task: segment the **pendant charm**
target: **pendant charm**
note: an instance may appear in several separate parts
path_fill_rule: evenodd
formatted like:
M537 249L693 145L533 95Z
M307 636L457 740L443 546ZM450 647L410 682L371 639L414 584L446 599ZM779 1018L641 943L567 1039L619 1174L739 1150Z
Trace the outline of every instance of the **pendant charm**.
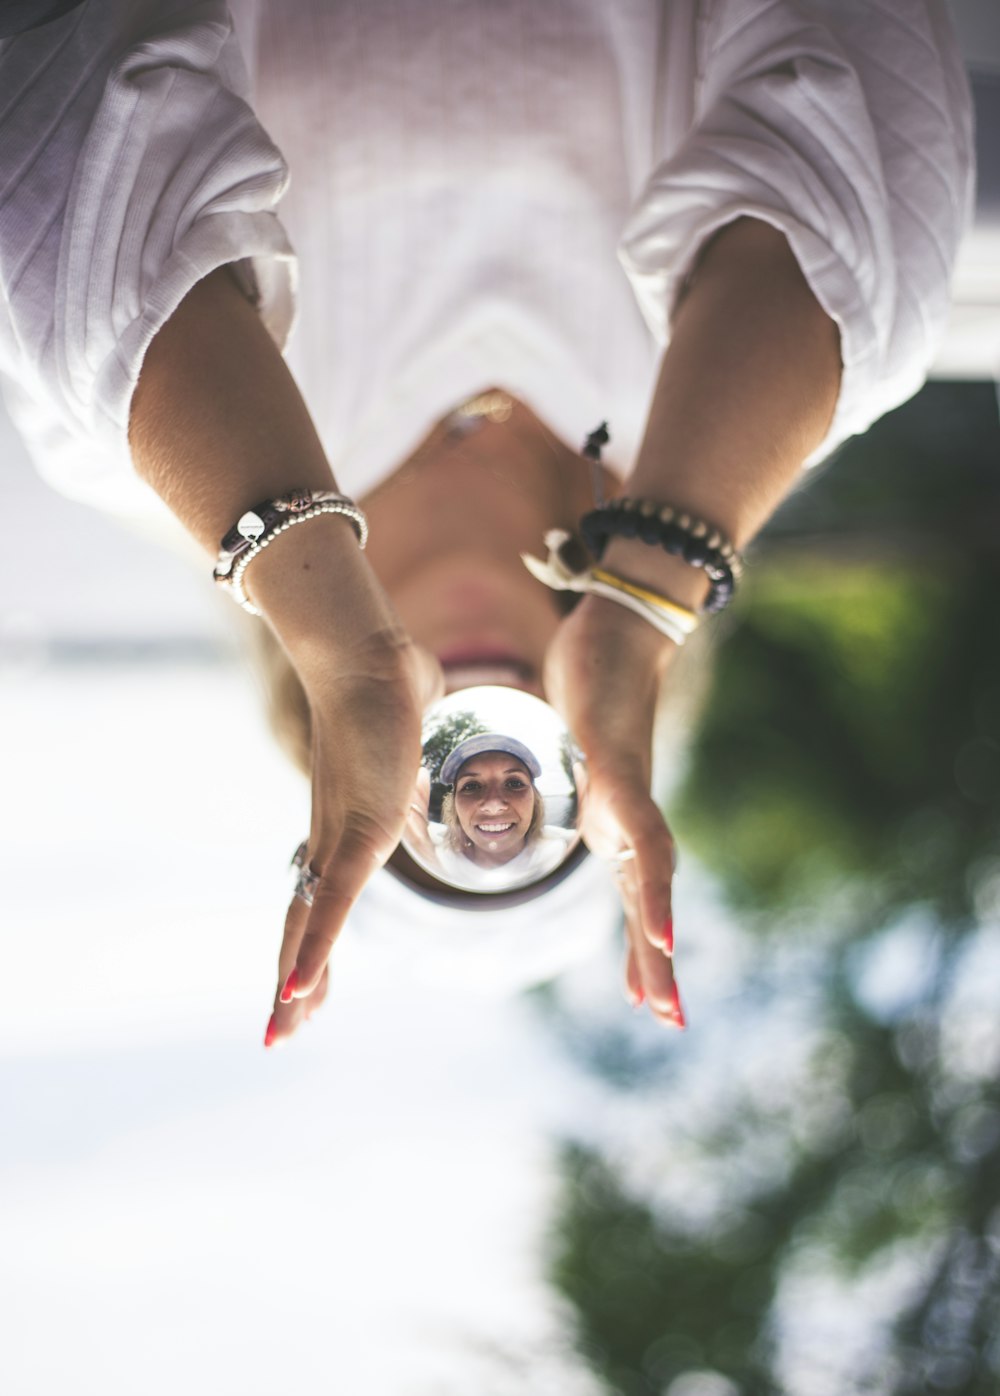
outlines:
M262 536L265 526L264 520L256 513L248 510L237 522L236 529L240 536L253 543Z

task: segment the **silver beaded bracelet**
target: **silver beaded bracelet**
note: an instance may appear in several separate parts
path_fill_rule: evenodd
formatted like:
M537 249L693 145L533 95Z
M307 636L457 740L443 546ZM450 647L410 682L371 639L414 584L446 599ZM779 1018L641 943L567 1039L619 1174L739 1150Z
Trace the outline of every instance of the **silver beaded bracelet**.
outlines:
M244 514L222 539L219 556L213 571L213 579L226 589L237 603L250 614L259 615L259 611L248 598L243 587L243 576L250 563L280 535L295 525L329 514L339 514L349 519L355 531L360 548L364 550L368 535L368 522L363 512L351 499L332 491L312 491L296 490L276 499L259 503Z

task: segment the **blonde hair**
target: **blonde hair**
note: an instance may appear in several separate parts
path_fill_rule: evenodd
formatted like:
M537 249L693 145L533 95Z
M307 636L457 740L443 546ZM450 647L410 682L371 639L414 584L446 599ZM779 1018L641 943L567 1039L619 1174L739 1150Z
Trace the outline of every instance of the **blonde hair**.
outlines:
M308 779L311 771L311 715L308 699L291 661L267 624L248 616L227 603L226 612L238 630L264 700L269 725L281 749ZM656 760L654 771L654 795L660 800L665 794L663 777L656 781L656 766L664 773L675 772L682 763L690 737L700 718L711 682L720 621L710 631L707 626L695 633L673 661L668 682L662 685L657 713Z

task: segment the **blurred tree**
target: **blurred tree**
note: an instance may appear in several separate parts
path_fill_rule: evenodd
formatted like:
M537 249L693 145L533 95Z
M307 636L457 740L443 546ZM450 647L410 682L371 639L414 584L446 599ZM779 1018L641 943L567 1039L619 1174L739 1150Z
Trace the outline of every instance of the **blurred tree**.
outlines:
M688 778L671 813L676 833L722 880L733 904L772 915L777 905L808 904L846 876L877 878L886 916L917 899L929 901L953 921L968 916L968 862L1000 845L1000 645L983 641L997 631L994 598L1000 591L1000 556L979 554L928 574L912 562L832 564L814 555L779 561L758 577L739 626L719 655L719 676L694 743Z
M449 754L464 741L471 737L484 734L490 729L471 711L459 711L440 720L423 739L422 765L430 771L432 781L439 781L441 767Z
M485 734L489 729L471 710L462 710L441 719L423 739L422 765L430 771L431 781L428 815L432 821L440 821L442 813L442 800L449 787L440 781L440 770L448 755L469 737Z
M746 1396L826 1394L995 1396L1000 1387L1000 1090L985 1045L982 1064L956 1065L950 989L978 932L977 905L990 869L1000 875L1000 548L1000 446L995 397L989 385L935 384L844 452L836 467L780 511L749 575L671 818L680 846L694 851L757 944L747 1023L767 1022L804 989L800 961L784 951L790 925L804 942L816 931L808 1030L814 1037L799 1085L779 1091L780 1055L769 1077L730 1059L712 1077L698 1076L694 1113L679 1059L639 1043L627 1027L596 1028L550 998L552 1021L574 1053L613 1090L648 1101L649 1130L697 1176L721 1178L716 1206L697 1224L678 1200L648 1195L617 1159L593 1143L566 1146L563 1200L552 1231L552 1279L576 1310L582 1350L611 1393L662 1396L684 1373L713 1372ZM789 1285L806 1272L845 1294L895 1264L908 1278L866 1352L854 1356L850 1385L823 1384L820 1361L800 1391L783 1363ZM918 911L930 939L911 947L934 961L908 1002L880 1008L861 982L876 949Z

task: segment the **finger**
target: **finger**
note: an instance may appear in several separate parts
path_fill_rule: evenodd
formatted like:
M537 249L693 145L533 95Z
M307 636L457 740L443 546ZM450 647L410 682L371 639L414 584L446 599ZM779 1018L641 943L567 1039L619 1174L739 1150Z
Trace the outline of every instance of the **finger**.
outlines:
M625 973L625 991L627 999L634 1008L639 1008L645 1000L645 994L639 969L634 953L629 945L627 951Z
M381 864L368 837L362 834L347 834L341 841L329 865L321 876L315 892L293 968L283 987L284 994L296 998L306 998L314 992L351 908L371 876Z
M273 1011L265 1032L264 1045L269 1048L290 1038L303 1022L308 1022L326 999L329 986L329 966L324 969L317 987L309 997L284 1002L276 995Z
M327 964L316 988L310 996L306 999L294 1001L303 1005L305 1021L309 1021L326 1000L328 994L330 977L329 966Z
M309 906L303 898L296 894L292 899L286 913L280 950L278 960L278 989L276 995L276 1002L289 975L294 968L309 916Z
M629 808L621 818L622 830L635 855L633 865L635 882L636 916L646 939L662 953L672 956L674 943L671 892L674 863L674 846L672 836L660 810L650 797L643 795L628 800Z
M628 896L623 898L626 912L626 930L645 1000L654 1016L679 1028L686 1027L686 1020L680 1000L671 960L649 941L643 932L635 915L630 912Z
M300 1014L295 1009L293 1004L281 1002L281 995L294 965L308 919L309 907L299 896L294 896L286 913L282 942L279 953L278 966L278 982L274 997L273 1010L265 1031L264 1046L269 1048L292 1033L297 1025Z
M429 769L423 765L419 765L415 780L412 804L417 806L422 811L426 811L429 806L431 791L431 778Z
M264 1043L265 1048L270 1048L283 1042L292 1036L306 1016L306 1004L309 1000L298 1000L285 1004L277 998L265 1032Z

